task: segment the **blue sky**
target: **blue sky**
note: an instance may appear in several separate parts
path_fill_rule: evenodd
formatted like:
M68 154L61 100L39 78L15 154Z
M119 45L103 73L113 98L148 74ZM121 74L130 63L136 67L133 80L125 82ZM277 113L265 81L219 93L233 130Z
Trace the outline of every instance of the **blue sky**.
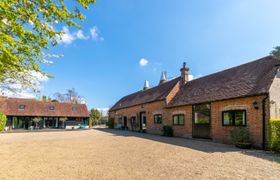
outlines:
M98 0L89 11L83 11L87 18L81 25L83 30L77 35L77 29L70 28L68 34L70 38L53 49L52 53L64 54L63 58L55 60L54 64L43 68L47 72L56 77L44 83L41 94L50 96L57 92L63 92L67 89L74 88L86 99L89 108L104 108L112 106L118 99L125 95L142 89L145 80L149 80L151 86L157 85L162 71L166 71L169 77L178 76L183 61L186 61L190 69L190 73L195 77L206 75L265 56L276 46L280 44L280 10L280 1L266 0L236 0L232 1L216 0L194 0L190 1L182 0L169 1L165 0ZM144 66L140 66L139 62L142 58L149 62Z

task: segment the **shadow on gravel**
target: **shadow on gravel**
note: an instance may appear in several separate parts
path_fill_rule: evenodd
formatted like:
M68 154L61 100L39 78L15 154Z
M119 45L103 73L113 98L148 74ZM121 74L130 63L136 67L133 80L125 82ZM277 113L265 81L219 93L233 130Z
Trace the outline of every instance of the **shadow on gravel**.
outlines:
M96 130L104 132L109 133L115 136L130 137L134 137L141 138L167 144L178 146L195 150L207 153L219 153L236 152L251 156L257 157L262 159L280 163L280 154L276 154L274 153L261 150L255 150L253 149L249 150L239 149L232 145L223 144L219 143L216 143L210 140L198 139L191 139L176 137L166 137L158 135L154 135L145 133L140 133L136 132L119 130L103 128L95 128L95 131Z

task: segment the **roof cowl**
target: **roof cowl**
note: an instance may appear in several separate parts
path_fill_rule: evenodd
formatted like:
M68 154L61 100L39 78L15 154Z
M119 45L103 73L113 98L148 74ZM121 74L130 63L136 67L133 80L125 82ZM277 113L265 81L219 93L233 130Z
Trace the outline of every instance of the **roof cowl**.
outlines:
M143 90L146 90L150 88L149 83L149 81L147 80L145 80Z
M159 84L160 85L166 82L167 80L167 72L165 71L161 73L161 76Z

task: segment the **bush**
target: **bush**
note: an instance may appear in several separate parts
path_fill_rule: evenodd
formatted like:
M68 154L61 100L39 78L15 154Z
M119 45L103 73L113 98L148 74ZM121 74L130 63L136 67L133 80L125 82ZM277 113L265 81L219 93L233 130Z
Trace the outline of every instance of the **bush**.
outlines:
M234 128L230 133L231 138L233 143L249 143L250 141L249 137L249 133L247 129L243 127L239 127L241 128Z
M113 129L114 127L114 119L112 118L110 118L107 123L108 128L109 128Z
M173 135L173 130L171 126L165 125L164 125L162 130L163 132L163 136L165 136L172 137Z
M270 127L269 131L270 137L269 143L270 141L270 147L272 150L280 152L280 119L271 119L270 122Z
M6 116L2 113L0 111L0 132L1 132L5 129L7 121L7 120Z

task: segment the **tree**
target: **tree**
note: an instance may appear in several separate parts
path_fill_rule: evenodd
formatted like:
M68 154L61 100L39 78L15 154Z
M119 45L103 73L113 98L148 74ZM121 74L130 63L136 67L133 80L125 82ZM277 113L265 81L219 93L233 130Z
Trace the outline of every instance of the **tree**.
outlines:
M54 99L55 99L60 102L71 103L75 104L79 104L84 103L83 97L79 95L77 91L73 88L72 89L68 89L66 93L64 94L63 94L59 92L55 93L54 95Z
M6 116L2 113L0 111L0 132L1 132L5 129L7 120Z
M35 117L37 118L33 118L33 122L35 123L35 128L37 128L39 122L43 120L42 119L41 117Z
M17 82L21 84L25 87L29 87L33 85L33 83L28 77L35 72L52 77L41 70L41 65L51 63L51 61L47 58L56 58L60 56L47 53L53 46L57 45L63 34L63 32L56 29L57 24L65 24L73 27L80 28L76 21L82 21L86 18L80 11L81 8L89 9L89 5L95 2L95 0L77 0L73 8L68 8L64 0L1 0L0 5L0 82L8 83L7 81Z
M280 59L280 46L278 46L274 48L275 49L271 51L270 55L272 55L274 57L278 59Z
M96 125L97 125L102 115L100 111L96 109L91 109L90 112L90 119L91 123L89 124Z

